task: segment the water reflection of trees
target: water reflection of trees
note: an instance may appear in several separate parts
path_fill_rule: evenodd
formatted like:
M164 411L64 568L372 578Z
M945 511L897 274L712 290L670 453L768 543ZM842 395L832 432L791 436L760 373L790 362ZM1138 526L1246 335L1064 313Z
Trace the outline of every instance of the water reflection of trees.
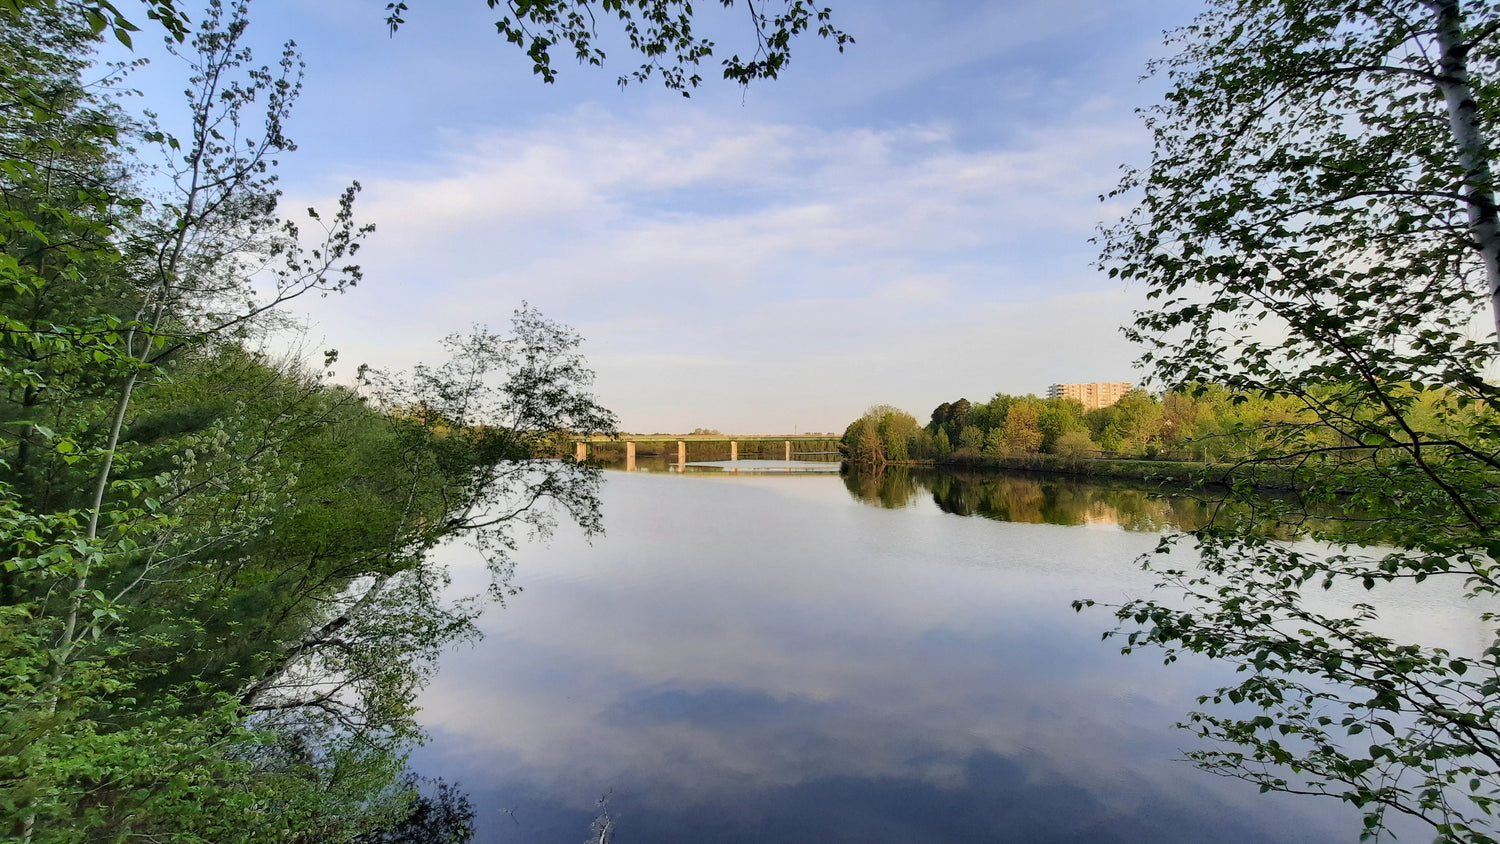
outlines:
M848 491L860 502L891 509L909 506L924 492L930 492L933 502L944 512L1015 522L1072 525L1103 523L1140 531L1190 530L1205 526L1211 515L1210 504L1185 494L1163 494L1162 490L1072 479L1008 474L960 472L889 466L882 471L851 471L843 476Z
M889 509L899 509L910 505L923 489L914 478L912 470L907 467L888 465L879 470L857 470L843 474L845 485L856 499L865 503Z

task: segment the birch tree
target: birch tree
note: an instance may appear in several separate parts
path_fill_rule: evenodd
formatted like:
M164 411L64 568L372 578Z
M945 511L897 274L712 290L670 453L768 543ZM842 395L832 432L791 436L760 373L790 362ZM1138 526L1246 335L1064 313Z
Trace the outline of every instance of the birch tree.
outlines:
M1116 608L1125 652L1147 647L1232 661L1242 681L1207 693L1183 723L1206 741L1191 757L1213 772L1248 779L1264 789L1333 796L1365 810L1365 835L1381 835L1393 813L1420 819L1445 841L1493 841L1500 788L1500 645L1478 653L1451 653L1430 642L1401 642L1373 632L1385 586L1450 580L1469 595L1474 623L1494 631L1490 598L1500 591L1500 419L1496 415L1497 252L1494 159L1500 104L1500 5L1472 0L1405 0L1333 3L1320 0L1214 0L1205 14L1168 37L1176 54L1151 68L1169 86L1163 102L1143 113L1155 143L1149 165L1128 171L1114 197L1134 200L1134 210L1102 234L1102 264L1113 275L1143 285L1151 304L1126 331L1147 349L1142 360L1163 387L1219 388L1294 404L1297 410L1238 433L1255 446L1241 459L1212 473L1255 518L1168 538L1148 564L1175 596L1131 601ZM1342 612L1315 610L1311 594L1346 584L1373 594ZM1267 479L1298 489L1288 500L1259 500L1249 493ZM1169 553L1190 546L1195 566ZM1342 515L1337 529L1312 515Z

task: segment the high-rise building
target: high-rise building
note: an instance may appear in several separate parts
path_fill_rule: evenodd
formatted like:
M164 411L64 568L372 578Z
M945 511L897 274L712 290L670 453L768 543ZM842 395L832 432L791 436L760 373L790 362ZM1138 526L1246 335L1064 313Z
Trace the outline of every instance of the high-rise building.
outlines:
M1129 382L1094 382L1092 383L1073 383L1053 384L1048 389L1048 398L1060 398L1075 399L1082 403L1086 411L1109 406L1117 402L1133 385Z

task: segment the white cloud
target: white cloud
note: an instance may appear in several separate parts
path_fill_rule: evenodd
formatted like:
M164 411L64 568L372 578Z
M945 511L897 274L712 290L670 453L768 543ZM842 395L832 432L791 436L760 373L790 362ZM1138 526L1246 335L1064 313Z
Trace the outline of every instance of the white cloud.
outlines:
M630 121L590 106L531 127L459 139L439 161L404 174L366 179L361 214L377 221L381 231L363 254L367 279L355 296L312 310L321 331L353 361L408 366L421 344L390 346L389 338L436 337L476 321L499 324L522 298L583 332L601 376L600 393L630 428L663 430L709 424L741 430L836 427L872 400L915 405L964 383L971 392L1042 389L1051 378L1083 378L1102 354L1110 364L1100 377L1121 378L1130 353L1114 330L1130 311L1114 286L1089 268L1088 235L1102 212L1096 199L1141 136L1135 129L1101 122L1022 133L1006 148L966 149L945 125L836 129L764 124L661 112ZM1060 343L1057 326L1073 332Z

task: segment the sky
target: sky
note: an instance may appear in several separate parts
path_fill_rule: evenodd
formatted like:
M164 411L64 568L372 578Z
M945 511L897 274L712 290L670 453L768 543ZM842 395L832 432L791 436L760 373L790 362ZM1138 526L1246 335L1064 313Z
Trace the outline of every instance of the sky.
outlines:
M1044 392L1052 382L1139 380L1135 350L1119 332L1144 295L1094 268L1096 226L1121 215L1124 205L1099 200L1118 181L1120 165L1145 163L1150 141L1135 111L1154 102L1160 83L1140 80L1149 58L1163 56L1162 31L1189 22L1201 4L1179 0L831 1L837 24L857 39L842 55L818 38L802 37L782 78L743 89L711 77L690 99L649 84L619 87L615 79L634 65L625 50L611 50L603 70L559 61L560 79L549 86L532 74L529 60L494 33L495 14L480 0L415 1L400 32L389 35L378 0L255 0L248 37L259 61L273 60L283 39L295 39L307 64L306 86L288 130L299 149L281 162L286 208L327 207L351 180L362 184L356 215L378 228L359 255L365 278L349 293L294 304L306 348L340 350L335 379L348 382L359 363L395 370L441 359L440 338L480 323L501 330L522 301L581 333L600 401L618 414L624 432L684 432L701 426L738 434L838 431L874 403L900 406L922 420L942 401ZM154 59L132 82L170 122L183 66L142 43L136 53ZM745 14L703 2L697 25L727 53L748 47Z

